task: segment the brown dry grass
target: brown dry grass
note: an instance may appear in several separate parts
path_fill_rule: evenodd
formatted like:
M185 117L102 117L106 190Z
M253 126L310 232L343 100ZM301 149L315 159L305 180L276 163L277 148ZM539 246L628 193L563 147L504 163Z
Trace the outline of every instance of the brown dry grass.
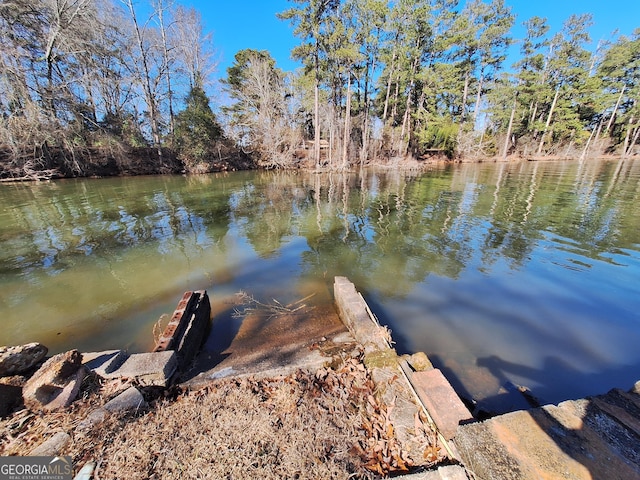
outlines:
M372 478L378 474L407 471L412 465L403 452L388 423L387 407L376 400L374 384L360 359L344 359L337 368L323 368L316 372L300 371L292 375L266 379L251 378L219 380L200 390L166 392L145 411L122 416L112 416L86 433L75 428L87 414L105 402L125 385L101 384L95 380L85 386L83 397L66 412L44 415L31 414L23 410L0 423L0 454L24 455L44 439L58 431L71 433L71 441L61 453L72 456L77 470L90 460L97 463L95 479L178 479L189 478L234 479L327 479Z

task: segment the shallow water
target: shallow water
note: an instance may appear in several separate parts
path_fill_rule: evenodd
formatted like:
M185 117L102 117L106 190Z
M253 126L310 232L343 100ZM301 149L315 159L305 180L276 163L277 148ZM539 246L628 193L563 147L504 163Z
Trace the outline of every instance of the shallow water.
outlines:
M428 173L366 172L362 175L256 172L187 177L153 177L82 180L0 186L0 311L3 321L0 345L39 340L55 351L76 347L84 350L126 347L134 352L151 349L153 325L162 313L170 314L185 290L206 289L210 295L218 331L236 331L230 298L241 289L263 301L291 302L315 292L314 302L325 302L335 275L346 275L361 290L382 322L390 326L400 352L425 351L464 397L480 402L483 408L505 410L523 407L520 398L509 385L526 385L543 403L601 393L613 387L629 388L640 376L640 194L640 162L627 161L456 165L434 169ZM229 339L209 337L206 347L219 350Z

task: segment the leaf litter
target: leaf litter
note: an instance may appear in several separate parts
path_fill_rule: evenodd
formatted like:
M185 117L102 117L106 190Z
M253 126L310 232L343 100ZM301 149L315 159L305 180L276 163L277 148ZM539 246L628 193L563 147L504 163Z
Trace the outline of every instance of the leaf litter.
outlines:
M105 381L95 376L83 386L82 397L67 409L57 413L35 414L22 410L0 422L0 455L25 455L34 447L57 431L70 432L71 440L60 454L72 456L76 471L90 460L96 464L94 479L176 479L181 478L250 479L367 479L391 476L437 465L446 460L434 434L417 415L414 434L424 443L424 457L418 461L410 457L398 440L390 416L394 406L381 402L376 394L376 386L362 360L361 353L344 358L333 367L326 367L313 372L302 369L291 375L269 378L245 377L217 380L198 390L175 388L160 393L144 391L151 404L146 410L119 416L112 415L89 431L74 429L89 413L129 385Z

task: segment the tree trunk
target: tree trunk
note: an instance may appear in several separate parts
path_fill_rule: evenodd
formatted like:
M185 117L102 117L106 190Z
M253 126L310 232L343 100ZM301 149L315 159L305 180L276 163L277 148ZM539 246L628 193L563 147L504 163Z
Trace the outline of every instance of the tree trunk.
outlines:
M345 170L348 166L348 150L350 135L350 121L351 99L351 76L350 72L348 73L347 90L346 107L344 127L343 144L343 148L342 169Z
M514 119L516 111L518 94L516 93L509 121L508 128L504 145L503 150L502 158L505 159L507 158L508 149L510 141L511 133Z
M531 127L535 120L537 113L538 106L538 102L533 103L533 101L531 105L530 104L531 115L528 123L529 131L531 131Z
M591 133L589 138L581 155L579 160L582 161L586 158L590 144L594 135L594 133L596 130L595 128Z
M598 143L602 129L603 121L603 116L598 124L598 126L594 140L594 142L597 146L598 144Z
M631 126L634 120L635 120L633 115L632 115L629 120L622 151L622 158L626 158L629 144L630 136L632 128Z
M154 96L151 84L152 84L150 69L148 62L147 53L144 46L144 40L138 24L137 19L132 0L127 0L127 5L129 9L134 26L136 36L137 46L140 52L144 78L141 79L145 95L145 99L149 112L149 118L153 143L157 150L159 162L162 163L163 157L160 143L159 124L157 106Z
M625 153L625 157L626 157L630 156L631 152L632 152L633 148L637 142L640 135L640 124L635 127L633 137L631 142L628 147L628 148Z
M416 56L412 65L409 89L407 93L407 97L401 132L401 146L402 154L406 154L410 141L410 130L408 125L410 117L411 99L415 85L415 76L416 72L419 62L419 56ZM408 137L406 144L406 148L404 144L406 134Z
M473 118L474 122L474 126L477 121L480 103L481 98L481 94L483 83L483 74L481 74L479 79L477 92L475 104L474 109L474 114Z
M461 121L464 121L466 116L466 104L468 96L469 85L470 81L470 76L469 72L466 72L465 76L465 80L462 99L461 104Z
M397 104L399 93L399 74L398 74L394 96L394 98L391 117L392 117L391 130L391 149L394 150L396 149L395 140L395 129L393 126L393 121L396 117L397 113Z
M368 93L369 85L369 75L375 76L376 67L376 63L374 58L371 68L371 74L367 67L367 79L365 83L365 95L364 124L362 136L362 149L360 153L361 167L363 166L368 157L368 152L370 136L370 98Z
M605 129L605 134L608 132L612 124L616 114L626 87L626 85L623 85L623 87L618 98L613 111Z
M395 66L396 54L396 49L395 44L393 50L391 66L390 67L388 80L384 105L382 121L385 122L387 118L388 109L392 80Z
M314 155L316 164L316 168L320 168L320 137L319 114L319 43L316 35L315 48L314 64L315 70L314 101Z
M170 59L169 48L164 20L164 8L162 0L157 1L157 12L162 40L164 69L167 83L167 97L169 113L169 130L172 137L175 129L173 103L173 95L171 79Z
M395 119L397 114L397 106L399 94L399 92L400 74L397 75L394 96L393 101L393 105L391 115L392 119Z
M554 97L547 119L543 133L542 133L540 141L537 152L537 156L541 154L544 143L545 137L550 125L552 116L557 102L560 90L560 85L557 86Z

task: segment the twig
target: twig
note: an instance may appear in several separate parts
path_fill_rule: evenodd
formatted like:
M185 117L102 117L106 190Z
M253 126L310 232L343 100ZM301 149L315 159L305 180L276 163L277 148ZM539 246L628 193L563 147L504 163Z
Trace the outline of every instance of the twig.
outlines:
M234 308L233 318L242 318L253 313L259 313L268 314L269 319L275 316L298 313L303 313L314 307L309 307L303 302L314 295L314 293L304 298L286 305L284 305L276 299L272 299L273 303L269 304L263 303L257 300L252 296L241 290L237 295L243 308Z

